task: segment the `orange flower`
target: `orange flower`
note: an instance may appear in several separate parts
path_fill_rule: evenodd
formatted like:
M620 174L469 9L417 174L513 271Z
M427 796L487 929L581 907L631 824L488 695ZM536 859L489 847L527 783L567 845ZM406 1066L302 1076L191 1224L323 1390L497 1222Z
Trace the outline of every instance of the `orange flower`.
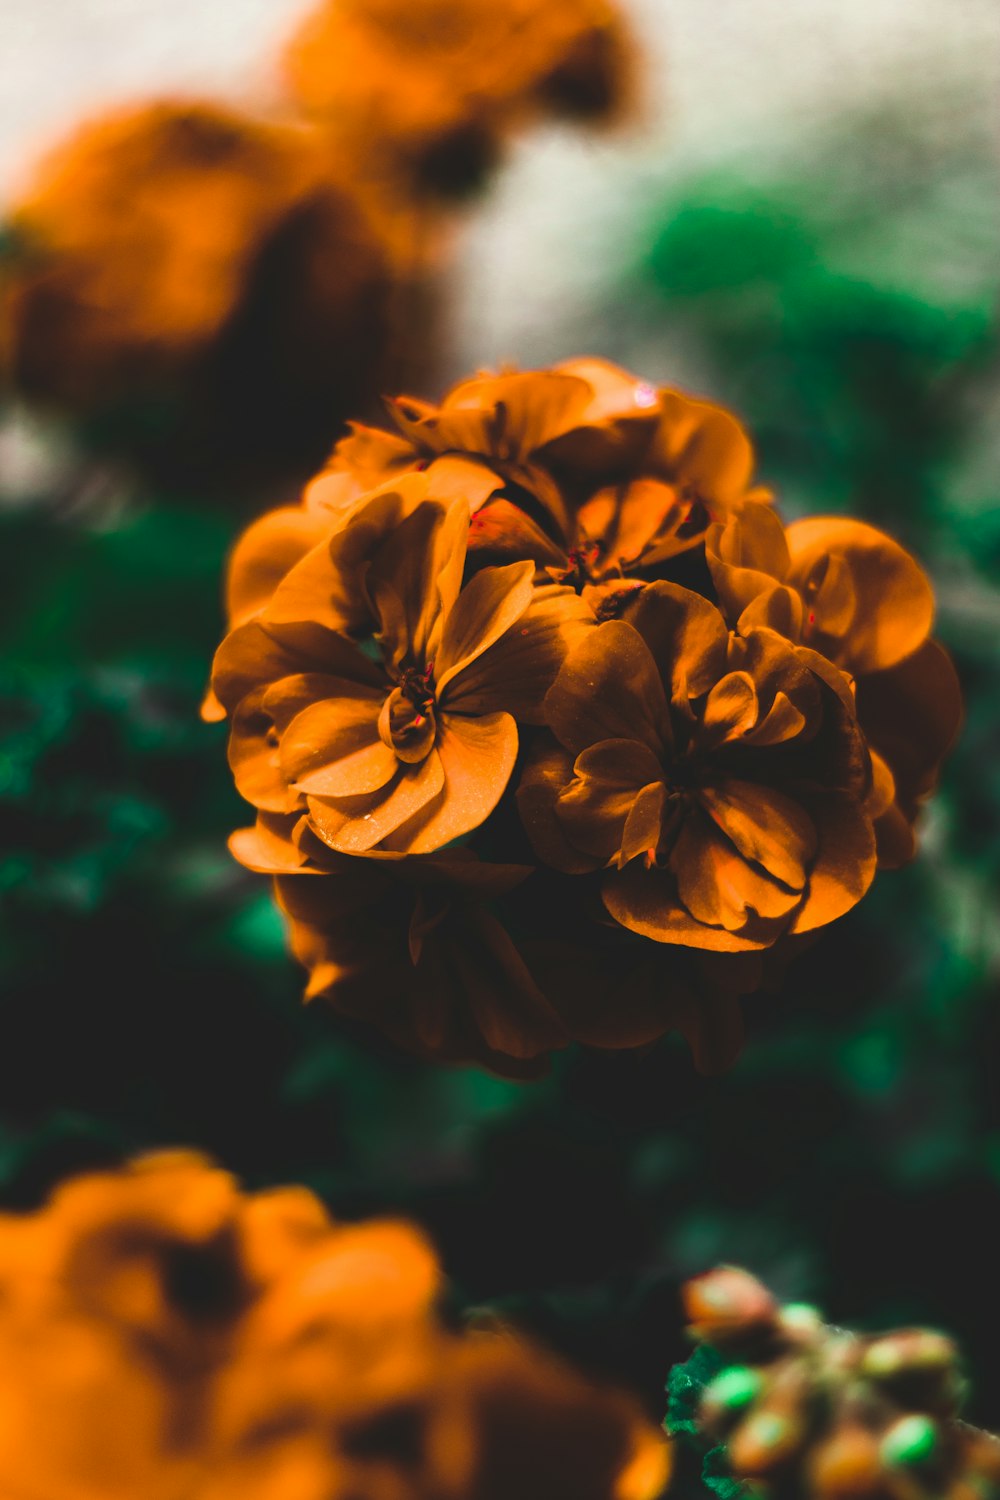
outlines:
M469 547L484 561L530 558L557 579L612 588L625 579L655 577L672 558L699 545L711 523L738 510L746 499L767 500L767 492L750 488L754 453L745 432L727 411L669 389L660 391L613 365L597 359L575 359L549 370L480 376L457 385L439 406L400 397L389 406L404 438L359 426L336 448L326 478L327 485L371 485L413 466L428 467L462 456L473 468L478 498ZM598 587L592 594L597 604L607 589Z
M625 620L602 624L571 651L546 701L546 716L555 737L526 770L519 794L522 817L541 859L572 874L606 867L602 898L611 915L625 926L654 940L728 952L767 948L782 934L807 931L832 921L861 899L874 874L874 841L866 804L871 775L868 754L855 722L846 680L821 657L762 628L743 637L730 633L717 609L694 593L666 583L652 583L636 597Z
M501 1491L547 1497L561 1474L572 1474L574 1500L654 1500L668 1474L668 1450L625 1397L591 1386L552 1359L511 1337L458 1336L443 1328L434 1311L442 1277L432 1250L417 1229L393 1220L336 1226L313 1195L297 1187L245 1196L229 1176L193 1153L161 1153L68 1182L36 1213L1 1218L0 1254L0 1486L5 1494L72 1500L147 1497L151 1500L417 1500L432 1495L457 1500L485 1500Z
M921 802L935 787L942 759L954 743L961 721L961 694L948 654L930 636L934 605L931 584L918 564L891 537L850 518L810 518L784 528L776 515L765 507L750 504L708 533L705 551L721 607L729 620L740 632L762 624L818 651L855 680L858 718L872 750L875 773L873 810L880 865L904 864L916 852L912 826Z
M260 453L301 462L328 440L331 420L359 411L371 394L385 350L388 276L383 250L348 185L333 179L314 135L305 129L259 122L213 104L167 101L117 111L86 124L43 163L27 196L14 208L10 227L20 249L7 271L8 375L27 398L86 413L145 397L172 398L186 439L211 453L248 455L247 470Z
M507 785L518 751L517 721L538 722L542 700L562 660L568 633L585 627L589 612L569 590L533 587L531 562L483 569L462 587L469 514L467 501L445 504L428 499L428 477L414 473L376 492L351 514L350 524L317 544L284 576L261 614L233 632L219 649L213 673L214 692L233 716L230 757L239 790L257 807L274 812L304 811L314 832L335 852L361 854L374 849L425 854L469 833L489 816ZM348 634L372 636L372 651L366 655Z
M505 138L526 114L540 110L596 120L617 113L628 92L631 52L622 16L610 0L511 0L501 7L482 0L422 0L414 6L395 0L328 0L304 22L286 54L286 77L296 103L325 124L346 156L354 155L398 193L457 195L477 185L498 157Z

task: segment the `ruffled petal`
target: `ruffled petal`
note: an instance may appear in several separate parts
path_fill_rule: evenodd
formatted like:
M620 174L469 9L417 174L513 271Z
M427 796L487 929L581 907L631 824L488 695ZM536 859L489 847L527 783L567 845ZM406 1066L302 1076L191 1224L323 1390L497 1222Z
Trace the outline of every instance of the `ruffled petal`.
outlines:
M730 839L724 836L714 821L699 813L692 813L684 822L670 858L670 868L676 877L679 899L694 918L707 926L718 927L737 933L756 929L755 918L770 922L785 918L801 903L801 888L790 890L748 863Z
M774 939L772 932L759 936L749 930L740 933L720 927L709 927L696 920L678 900L675 880L669 871L655 868L646 869L642 862L634 860L622 869L609 871L604 878L601 897L608 912L621 926L660 943L675 944L718 952L752 952L768 947Z
M641 635L670 688L672 698L685 702L708 692L725 670L729 634L722 616L711 603L696 593L667 582L655 582L638 592L626 611L628 623Z
M662 783L663 773L657 757L648 746L637 740L618 739L600 742L587 748L576 759L571 780L559 794L555 809L555 815L568 841L577 849L603 863L608 863L621 849L626 826L635 801L642 789L650 783ZM659 835L658 826L652 839L642 849L655 848Z
M213 661L212 685L223 712L232 712L241 700L258 686L305 673L342 676L357 684L378 685L384 680L375 666L350 641L320 625L307 622L289 626L269 627L256 619L238 627L223 640Z
M384 744L379 734L380 697L376 693L363 696L330 698L312 703L296 716L282 735L280 753L283 774L299 791L313 796L352 797L373 793L386 786L400 765L393 749Z
M556 801L573 776L573 757L554 741L537 746L523 771L517 793L517 803L521 820L535 853L542 862L567 874L583 874L597 869L601 861L583 854L570 843L556 816Z

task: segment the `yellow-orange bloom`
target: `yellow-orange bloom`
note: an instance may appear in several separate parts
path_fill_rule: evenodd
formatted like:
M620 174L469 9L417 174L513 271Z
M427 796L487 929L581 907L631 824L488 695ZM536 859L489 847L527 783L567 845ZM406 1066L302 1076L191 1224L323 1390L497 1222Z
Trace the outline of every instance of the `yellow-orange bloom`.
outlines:
M942 760L954 742L961 722L961 695L955 672L944 649L930 637L934 608L932 585L916 561L893 539L854 518L808 518L784 528L772 510L750 503L725 523L713 525L706 539L706 556L721 608L740 632L764 625L813 648L850 675L855 682L858 719L874 756L875 782L872 806L881 865L900 865L915 854L913 823L921 802L935 787Z
M483 569L462 586L470 508L462 499L448 505L429 498L429 477L411 473L370 496L351 514L350 523L317 543L281 580L261 614L236 629L221 646L213 671L213 691L232 716L230 758L238 788L259 809L275 812L303 811L316 835L335 852L357 854L378 850L418 854L431 852L477 828L490 815L507 785L518 750L517 721L538 722L544 696L563 658L568 634L587 628L588 610L569 589L535 589L531 562ZM373 644L366 653L355 640L366 634Z
M958 690L947 658L930 638L932 591L918 566L889 538L852 520L783 524L753 476L753 447L733 415L589 358L545 370L479 375L456 386L439 405L402 397L389 404L399 432L355 425L301 499L259 519L235 546L226 583L230 631L216 658L206 716L231 717L230 757L238 787L259 812L256 826L233 839L238 859L273 876L294 951L309 972L307 991L426 1057L475 1061L518 1077L542 1071L547 1053L572 1041L608 1048L641 1046L672 1029L683 1031L706 1072L728 1065L741 1042L740 996L776 979L798 945L790 940L831 923L862 899L876 868L912 853L911 821L958 723Z
M245 1196L229 1175L193 1153L165 1152L66 1182L38 1212L0 1217L0 1487L4 1494L64 1500L231 1500L488 1500L501 1491L542 1498L567 1475L573 1500L654 1500L667 1476L669 1452L626 1397L590 1385L546 1355L509 1336L460 1336L445 1330L434 1313L442 1278L432 1251L416 1228L392 1220L337 1226L310 1192L293 1187Z
M594 588L595 602L621 581L653 577L671 559L700 545L709 526L738 512L746 500L766 501L768 492L752 487L754 453L743 427L725 410L672 389L660 389L601 359L576 359L547 370L478 376L455 386L440 405L399 397L389 405L402 437L359 425L337 446L325 478L326 486L372 485L411 467L431 468L463 457L478 495L469 548L484 562L529 558L553 577ZM314 482L318 500L325 476Z
M605 868L602 899L612 916L625 926L655 940L730 953L765 948L785 934L808 931L832 921L860 900L875 873L874 839L866 804L872 778L868 752L857 728L846 680L820 656L766 629L731 634L717 608L695 593L660 581L637 594L625 619L602 624L570 652L544 706L555 739L539 748L518 792L522 816L540 858L570 874Z
M619 112L629 93L631 50L623 17L611 0L512 0L501 6L485 0L422 0L414 5L395 0L327 0L305 20L287 49L285 71L290 91L300 108L323 122L342 150L400 194L457 195L478 184L499 154L505 138L526 116L543 111L599 120Z
M216 104L166 100L111 112L84 125L44 161L9 221L16 249L6 270L7 377L26 398L85 413L144 398L169 399L175 411L171 435L204 448L206 457L260 457L309 463L328 439L331 423L360 411L372 393L385 352L389 276L383 249L348 183L332 179L325 153L309 129L259 122Z

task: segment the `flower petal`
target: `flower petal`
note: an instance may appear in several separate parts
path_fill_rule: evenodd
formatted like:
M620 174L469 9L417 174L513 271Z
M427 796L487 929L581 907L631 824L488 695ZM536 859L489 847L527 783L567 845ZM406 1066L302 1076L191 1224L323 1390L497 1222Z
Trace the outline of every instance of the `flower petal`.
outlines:
M768 786L731 779L722 782L716 787L704 787L698 792L699 799L714 821L745 859L760 865L775 879L795 890L802 891L817 847L816 830L806 810L791 798Z
M529 559L499 567L486 568L477 573L462 590L442 626L440 647L435 659L435 676L438 698L443 702L448 683L499 639L524 613L532 599L534 564Z
M641 739L656 755L670 742L670 725L663 685L651 652L637 630L622 621L611 621L587 631L568 656L544 703L546 719L560 741L575 755L602 740Z
M714 822L694 811L684 822L670 858L670 867L676 877L679 897L693 917L706 925L739 933L756 927L755 918L762 918L765 922L787 917L801 902L801 888L789 890L749 864L731 840L723 835Z
M386 786L397 770L399 761L393 749L384 744L379 734L379 718L382 702L380 693L369 691L358 695L333 697L311 703L294 718L282 735L280 751L282 770L288 781L301 791L314 796L351 797L373 793Z
M607 864L621 849L626 826L638 795L650 783L663 783L663 771L658 759L648 746L637 740L618 739L603 741L584 750L576 759L571 780L560 793L555 808L555 815L562 830L573 847ZM641 848L654 848L660 835L658 825L654 837Z
M249 526L236 543L228 564L226 591L226 605L230 629L253 617L270 599L281 580L297 562L329 533L330 523L325 516L313 514L300 506L280 508L267 513Z
M750 952L768 947L774 939L772 934L765 932L758 936L754 929L739 933L720 927L709 927L698 921L687 912L678 899L676 882L668 870L654 868L646 869L642 861L633 860L621 870L610 870L603 879L602 898L606 909L619 924L656 942L694 947L716 952Z
M874 832L867 812L852 798L831 796L816 801L811 813L818 835L818 849L810 876L806 899L789 928L790 933L805 932L827 924L851 909L867 891L875 874L876 852Z
M573 758L555 741L538 745L523 771L517 793L517 803L521 820L535 853L545 864L569 874L579 874L592 871L599 867L600 860L584 855L572 846L559 823L555 811L557 798L573 776Z
M570 650L596 625L590 607L571 589L555 586L535 587L528 608L493 645L462 669L448 684L446 700L449 711L470 716L503 710L512 713L518 721L536 724L545 722L544 700Z
M237 627L222 642L213 661L212 685L223 711L232 712L243 697L261 684L272 683L303 673L320 673L347 677L353 682L377 685L383 680L376 668L352 642L322 626L307 622L288 626L268 627L258 618Z
M395 776L387 785L368 795L335 799L312 796L308 798L309 820L318 834L331 848L342 853L360 854L375 848L437 797L445 782L440 756L433 750L423 761L415 765L400 765Z
M516 723L508 713L498 713L473 719L441 713L436 751L443 769L443 784L432 805L428 803L413 816L410 826L400 827L386 845L413 854L429 853L474 830L491 814L507 785L517 757L518 735Z
M721 614L709 601L688 590L667 582L654 582L638 592L627 608L627 621L642 637L674 699L683 701L707 693L725 670L729 634Z
M915 651L925 640L932 624L934 603L930 582L915 560L891 538L869 525L847 518L812 518L791 524L787 534L792 563L788 580L802 591L818 562L837 556L847 567L855 598L853 617L846 629L841 608L842 588L832 595L824 617L822 592L805 606L815 614L814 630L839 642L839 653L834 659L854 674L881 670L893 666Z

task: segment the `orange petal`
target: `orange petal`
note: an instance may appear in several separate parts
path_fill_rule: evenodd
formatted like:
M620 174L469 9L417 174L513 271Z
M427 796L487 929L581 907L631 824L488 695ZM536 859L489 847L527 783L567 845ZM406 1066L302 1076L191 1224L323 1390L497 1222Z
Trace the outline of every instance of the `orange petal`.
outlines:
M591 609L573 590L557 586L535 587L528 608L500 638L449 682L446 701L449 711L473 716L500 710L511 712L519 721L536 724L545 722L544 700L571 648L596 626Z
M559 740L576 755L591 745L607 739L631 739L643 742L656 754L671 740L671 731L663 685L650 650L637 630L622 621L610 621L588 631L568 656L544 703L546 718Z
M269 601L275 589L287 572L329 532L329 522L324 516L317 516L300 507L284 507L267 513L249 527L239 539L231 555L227 571L226 604L230 629L252 617Z
M800 904L802 888L790 891L748 863L732 842L719 831L715 823L697 812L685 820L670 858L670 867L676 878L679 897L693 917L706 925L738 933L753 927L756 916L771 922L785 917Z
M315 874L320 872L309 868L308 857L292 839L291 831L297 821L295 817L278 819L259 814L255 826L237 830L229 838L228 847L235 858L247 868L258 873L275 874Z
M707 696L697 737L700 750L716 747L726 741L743 736L756 724L759 708L756 687L753 679L746 671L738 670L727 674L714 684Z
M263 683L272 683L304 673L314 673L344 676L355 682L377 686L384 680L375 667L352 642L322 626L307 622L288 626L268 627L258 618L238 627L225 638L216 652L212 670L213 688L224 708L231 713L245 695Z
M835 606L828 621L823 618L821 595L814 604L815 629L839 639L838 661L854 674L885 669L907 657L924 642L932 625L934 602L930 583L919 565L894 540L869 525L846 518L812 518L791 524L787 533L792 562L789 581L801 589L819 560L837 555L847 567L857 602L848 632L842 639L843 619ZM837 592L834 601L836 605L842 591Z
M744 429L728 412L709 403L695 400L677 391L665 390L660 393L661 418L652 447L650 460L653 471L672 482L690 487L711 511L725 511L743 498L752 475L753 451Z
M503 712L475 719L441 712L436 752L443 768L443 786L433 805L428 803L419 810L408 827L401 827L387 843L389 847L413 854L429 853L474 830L492 813L508 782L517 757L518 735L515 719Z
M282 735L280 753L283 773L301 792L322 797L353 797L375 792L386 786L397 770L400 761L392 748L385 745L379 734L380 694L369 693L361 696L339 697L312 703L296 716Z
M523 770L517 793L517 803L521 820L535 853L545 864L569 874L582 874L598 868L600 860L584 855L572 846L556 818L555 809L558 796L572 778L573 758L553 740L539 745Z
M876 865L875 839L871 821L865 810L852 799L831 796L817 801L810 812L818 834L818 847L804 903L789 928L789 932L806 932L827 924L851 909L867 891L874 876Z
M745 859L759 864L775 879L799 892L804 888L809 867L816 853L817 835L811 818L799 803L768 786L736 780L725 780L716 787L704 787L698 792L699 799L717 825Z
M665 681L670 682L675 697L696 697L708 692L725 670L729 633L718 609L698 594L667 582L655 582L640 591L628 608L628 623L642 636Z
M433 659L439 649L441 629L453 607L461 586L469 521L468 505L460 501L448 506L426 500L411 511L381 542L367 575L367 590L373 604L378 623L377 631L384 655L398 671L406 664L423 665Z
M646 869L641 861L633 860L621 870L609 871L603 880L602 897L605 907L616 921L628 929L661 943L676 944L718 952L749 952L768 947L774 940L773 934L760 924L741 933L704 925L688 913L678 900L676 883L669 871L655 868Z
M586 749L575 759L573 779L559 794L554 813L569 842L577 849L606 864L619 852L629 816L639 793L648 783L662 783L663 773L658 758L648 746L638 740L617 739L603 741ZM655 847L659 838L658 825L654 837L642 846L644 851Z
M320 838L337 852L356 854L364 853L381 843L438 796L444 784L442 764L437 751L433 751L417 765L401 765L393 779L385 786L366 796L333 799L312 796L308 798L309 818Z
M499 567L489 567L478 572L460 592L442 627L440 647L435 658L435 677L439 701L444 702L448 684L507 631L524 613L532 599L534 565L529 559Z

